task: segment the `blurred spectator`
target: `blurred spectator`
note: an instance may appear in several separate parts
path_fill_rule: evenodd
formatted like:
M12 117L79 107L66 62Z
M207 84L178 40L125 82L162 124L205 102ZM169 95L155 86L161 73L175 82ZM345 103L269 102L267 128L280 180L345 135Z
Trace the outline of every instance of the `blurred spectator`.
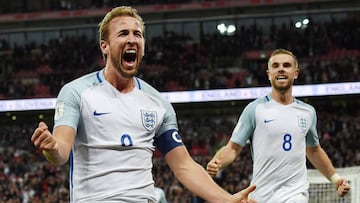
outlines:
M302 73L295 84L312 84L360 81L359 66L360 50L356 36L360 35L360 29L349 31L343 25L359 27L360 20L351 17L345 20L339 21L333 20L332 24L315 22L305 30L295 30L292 25L284 24L279 28L274 25L270 33L265 33L255 25L243 26L234 36L225 36L218 34L204 35L200 41L196 42L189 36L181 36L172 32L166 32L165 37L155 37L146 41L148 45L141 69L139 71L139 76L161 91L172 91L202 89L211 89L245 87L268 86L266 75L266 62L260 59L250 59L245 56L250 51L259 51L267 49L269 43L278 48L286 46L298 56ZM84 36L78 37L68 37L50 40L48 44L16 46L12 50L4 40L1 47L7 51L1 52L3 59L0 63L0 77L3 81L0 90L0 98L54 97L64 83L70 81L81 73L99 69L103 66L100 51L95 41ZM258 42L254 38L260 38L265 36L272 36Z

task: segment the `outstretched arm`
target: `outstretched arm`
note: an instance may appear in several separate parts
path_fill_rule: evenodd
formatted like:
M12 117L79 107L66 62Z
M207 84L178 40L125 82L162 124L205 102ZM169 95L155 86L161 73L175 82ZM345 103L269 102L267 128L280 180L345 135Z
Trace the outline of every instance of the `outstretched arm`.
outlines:
M314 167L318 169L326 178L332 182L337 190L339 196L343 196L344 195L350 190L350 186L347 181L346 178L341 177L337 174L333 165L331 161L326 153L321 147L319 144L318 146L312 147L307 147L306 150L307 157Z
M237 193L233 196L227 192L215 183L211 177L207 174L203 167L194 161L187 151L185 146L178 146L170 151L165 155L165 159L177 178L185 187L198 196L204 199L208 202L217 203L217 202L222 203L227 202L231 203L240 202L255 202L248 200L248 194L256 188L253 186L241 192Z

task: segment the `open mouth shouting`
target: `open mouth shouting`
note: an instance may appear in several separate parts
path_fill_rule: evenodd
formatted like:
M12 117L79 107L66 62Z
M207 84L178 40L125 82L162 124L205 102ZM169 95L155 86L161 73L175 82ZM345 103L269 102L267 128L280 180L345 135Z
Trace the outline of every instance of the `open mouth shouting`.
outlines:
M138 64L139 66L138 59L138 54L136 49L126 49L122 54L121 60L121 64L117 62L114 55L113 62L113 64L117 70L123 77L130 78L136 75L138 70ZM120 57L116 58L119 59Z
M128 51L127 49L123 55L123 57L124 63L128 66L134 66L136 63L137 54L136 50L132 49L129 49Z

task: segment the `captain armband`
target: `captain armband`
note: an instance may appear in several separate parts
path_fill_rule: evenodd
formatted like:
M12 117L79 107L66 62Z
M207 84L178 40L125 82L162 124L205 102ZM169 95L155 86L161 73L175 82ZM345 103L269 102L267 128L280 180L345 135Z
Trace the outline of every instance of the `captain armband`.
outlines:
M183 143L180 135L176 129L172 129L165 132L161 135L155 138L155 144L156 146L163 155L170 151L175 147L184 145L184 143Z

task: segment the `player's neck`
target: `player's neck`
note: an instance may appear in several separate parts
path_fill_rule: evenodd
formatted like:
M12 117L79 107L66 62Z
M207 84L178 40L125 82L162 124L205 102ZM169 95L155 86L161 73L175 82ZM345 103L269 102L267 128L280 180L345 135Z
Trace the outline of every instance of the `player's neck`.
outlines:
M135 86L134 78L133 77L129 78L122 77L120 74L115 71L112 71L115 69L110 69L106 67L104 71L104 76L106 80L120 92L123 93L127 93L133 90Z
M273 99L279 103L285 105L286 105L290 104L294 102L294 97L292 95L291 91L284 92L272 91L271 95L272 99Z

